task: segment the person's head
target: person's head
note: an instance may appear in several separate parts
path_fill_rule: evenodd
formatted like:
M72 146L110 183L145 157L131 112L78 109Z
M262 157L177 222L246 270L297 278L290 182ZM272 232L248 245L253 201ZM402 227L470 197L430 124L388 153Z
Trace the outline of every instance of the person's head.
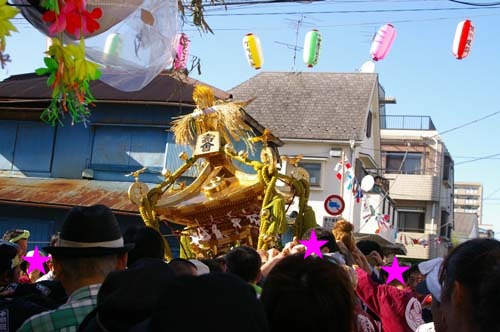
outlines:
M10 230L4 233L2 240L9 241L9 242L17 244L18 248L18 253L19 257L22 257L26 255L28 246L28 240L30 236L30 232L28 230L16 229L14 230Z
M442 288L439 279L439 273L441 269L443 261L442 257L437 258L422 262L417 265L420 273L425 276L425 279L416 286L416 292L419 298L423 298L423 306L427 305L427 299L431 296L431 305L430 307L435 330L437 332L447 332L445 317L440 304L441 300Z
M96 309L87 316L81 325L79 331L90 331L94 332L109 331L127 331L136 324L148 318L158 302L162 293L164 287L167 282L175 277L174 273L169 265L163 259L153 258L142 258L129 268L121 271L113 271L108 274L101 287L97 296L97 304Z
M125 243L132 243L136 246L128 253L128 261L127 265L130 266L139 259L144 258L155 258L162 259L164 256L165 245L161 234L151 227L139 226L132 226L126 230L123 236Z
M382 247L377 242L370 240L361 240L356 243L357 248L367 257L368 263L372 266L374 266L378 265L376 261L374 259L369 256L371 252L375 251L379 254L382 259L384 258L384 255Z
M439 278L442 287L441 306L446 319L448 331L476 331L487 332L500 331L500 322L496 316L500 305L500 293L498 289L500 282L500 242L493 239L475 239L462 243L457 247L445 258Z
M160 300L154 309L151 318L139 329L131 329L130 331L156 331L189 332L207 331L230 332L268 332L269 330L262 305L256 297L254 289L239 278L229 273L210 273L198 277L188 276L179 277L166 283L164 289L159 295Z
M60 234L56 233L52 235L50 239L50 246L56 246L57 243L59 239L59 235Z
M81 287L102 282L110 271L125 269L127 261L127 252L133 248L132 244L124 244L118 223L115 216L109 208L103 205L95 205L88 207L74 206L68 213L63 223L58 241L55 246L44 247L44 250L52 255L55 276L62 284L68 294Z
M264 284L261 299L265 309L270 327L272 332L281 331L294 332L310 330L313 325L315 330L325 332L351 332L355 324L354 309L354 294L352 285L349 277L340 265L334 264L315 256L310 256L304 259L303 254L296 254L284 258L271 270Z
M38 269L29 269L30 263L26 260L21 263L21 269L29 279L30 283L35 283L40 277L44 275L44 272L43 272ZM32 250L26 254L26 257L33 257L33 256L35 252ZM43 263L44 267L44 270L47 271L49 266L45 263ZM44 256L46 255L39 251L38 254L42 257L46 257Z
M334 227L332 231L334 236L337 241L343 242L346 247L352 252L356 247L356 243L353 232L354 228L353 224L343 219L341 219L336 222Z
M416 286L425 279L425 276L421 273L420 273L418 265L413 265L407 270L403 273L403 277L405 281L405 286L409 288L413 291L417 290L416 289Z
M182 276L186 275L197 276L197 268L195 264L190 261L186 259L178 258L174 258L176 259L173 259L168 263L171 268L176 276Z
M20 267L21 260L18 254L18 247L16 244L5 241L0 241L0 286L5 286L13 282L17 281L19 277Z
M262 263L261 258L258 252L253 248L246 246L241 246L235 248L229 252L225 255L225 259L227 268L227 272L234 274L241 278L246 282L253 283L257 282L260 276L260 270Z
M207 266L208 266L210 273L213 273L218 272L218 273L222 272L226 272L225 263L223 260L219 259L200 259L199 261Z
M322 253L330 253L339 252L339 248L336 242L335 238L331 232L321 227L309 228L303 235L302 238L304 240L309 240L313 231L314 231L315 235L318 240L324 240L329 241L320 247Z

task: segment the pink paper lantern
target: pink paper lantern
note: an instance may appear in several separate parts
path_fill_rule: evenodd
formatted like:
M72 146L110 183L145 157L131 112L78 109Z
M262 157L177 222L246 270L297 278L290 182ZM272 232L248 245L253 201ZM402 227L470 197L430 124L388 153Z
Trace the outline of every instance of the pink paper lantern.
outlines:
M174 49L176 53L173 65L174 70L184 70L187 66L188 57L189 51L189 47L190 41L188 37L185 33L180 33L175 36L174 42Z
M379 29L372 43L370 51L373 60L376 61L383 60L388 53L393 43L396 36L396 30L392 24L386 24Z

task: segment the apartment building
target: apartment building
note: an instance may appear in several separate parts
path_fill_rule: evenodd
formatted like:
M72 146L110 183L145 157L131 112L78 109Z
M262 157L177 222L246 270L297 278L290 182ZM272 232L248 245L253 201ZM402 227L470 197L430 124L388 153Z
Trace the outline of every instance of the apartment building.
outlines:
M382 161L384 178L389 180L389 195L395 202L398 213L398 220L397 227L398 231L397 240L405 245L408 252L407 258L418 259L428 259L443 256L447 253L454 221L453 210L454 171L453 160L442 139L439 135L430 117L426 116L384 115L381 118L381 139Z
M456 182L454 190L454 212L459 213L471 213L477 215L479 225L483 224L482 223L482 215L483 193L483 187L481 183L469 182Z

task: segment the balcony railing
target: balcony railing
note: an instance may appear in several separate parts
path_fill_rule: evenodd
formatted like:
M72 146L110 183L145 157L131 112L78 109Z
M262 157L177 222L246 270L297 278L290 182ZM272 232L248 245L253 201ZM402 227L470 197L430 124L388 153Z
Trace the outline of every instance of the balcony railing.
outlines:
M380 117L380 128L383 129L406 130L436 130L436 129L430 117L431 116L422 116L400 115L384 115Z

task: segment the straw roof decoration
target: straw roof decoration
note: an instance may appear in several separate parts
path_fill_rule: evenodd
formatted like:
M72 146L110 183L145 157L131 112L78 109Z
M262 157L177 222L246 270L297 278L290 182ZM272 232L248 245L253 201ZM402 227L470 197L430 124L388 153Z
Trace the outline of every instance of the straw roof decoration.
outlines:
M176 143L183 145L188 145L194 148L198 135L202 134L208 131L216 131L220 132L226 143L231 143L231 138L235 141L243 139L248 149L252 150L252 144L249 140L253 135L252 129L245 121L245 116L242 108L250 103L253 99L242 102L228 102L220 100L216 100L213 91L207 86L199 85L194 88L193 99L196 104L195 110L190 114L178 118L173 121L171 129L174 134Z

